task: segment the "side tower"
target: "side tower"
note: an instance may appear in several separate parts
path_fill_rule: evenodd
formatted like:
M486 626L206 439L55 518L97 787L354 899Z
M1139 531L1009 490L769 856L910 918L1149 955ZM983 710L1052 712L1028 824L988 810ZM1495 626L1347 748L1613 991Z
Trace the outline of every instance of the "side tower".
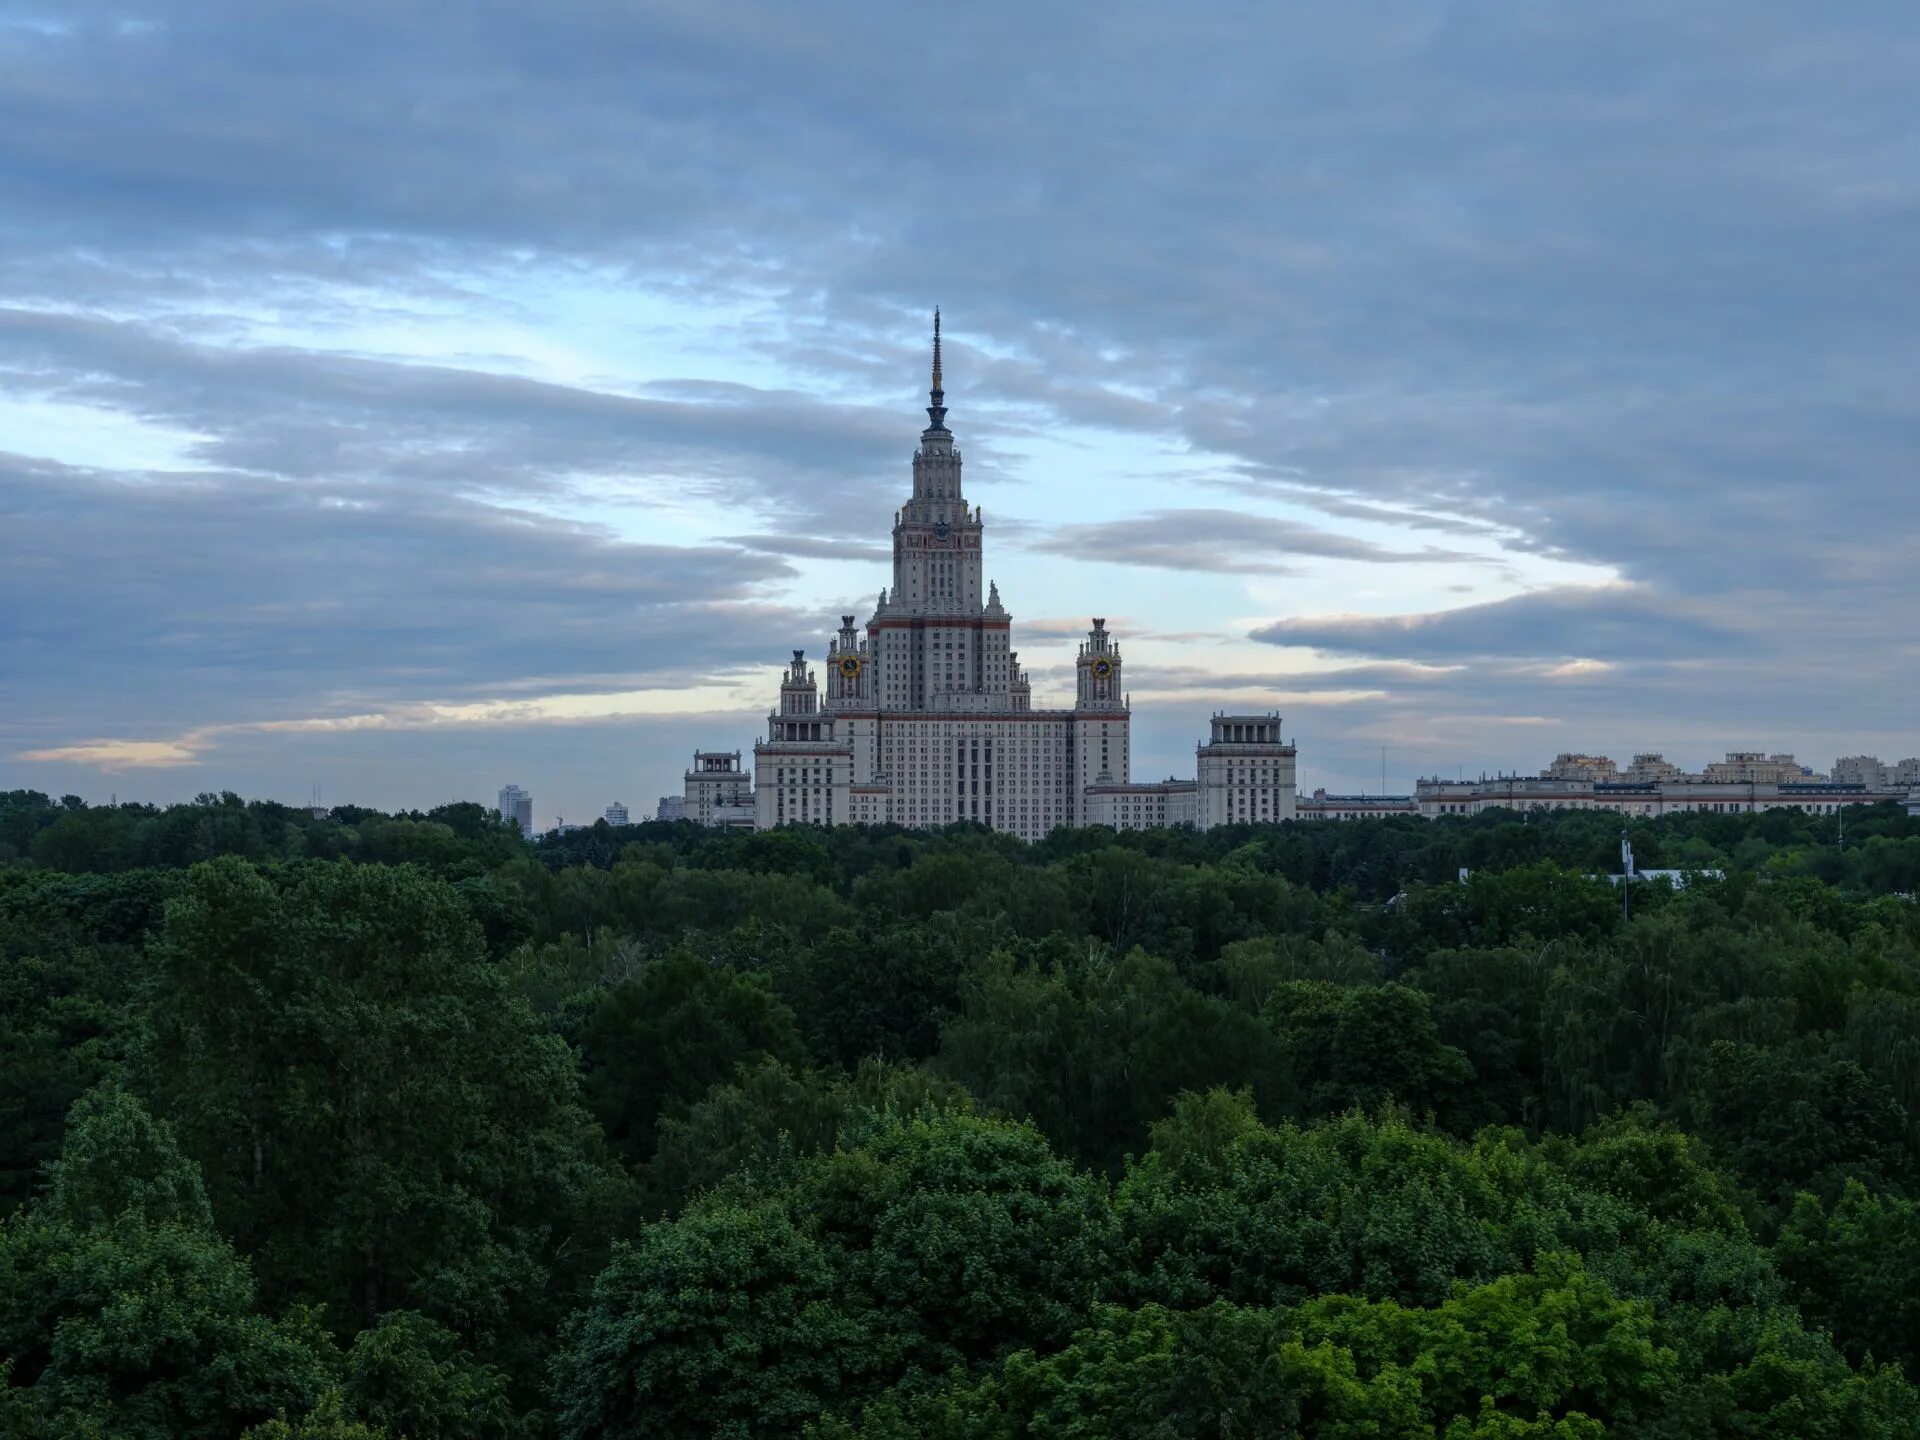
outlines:
M676 817L663 813L662 818L685 818L703 826L723 828L751 827L755 817L751 779L741 767L741 753L737 751L695 751L693 767L684 772L681 814ZM663 811L667 797L662 798Z
M1296 748L1282 739L1281 718L1277 713L1254 715L1217 714L1212 718L1210 739L1196 749L1197 804L1196 825L1201 831L1223 824L1271 823L1296 818Z
M1126 784L1130 774L1130 713L1122 683L1122 655L1106 628L1104 617L1094 617L1087 640L1080 646L1076 661L1076 699L1073 724L1074 786L1073 820L1077 824L1090 823L1085 790L1094 784Z
M890 807L885 803L888 788L875 779L881 769L879 745L879 711L873 645L860 634L853 615L842 614L840 628L828 649L826 710L830 712L835 740L848 749L851 759L851 782L856 791L851 819L859 823L875 823L889 819Z
M820 705L817 677L805 661L803 650L795 649L781 685L778 708L769 715L767 739L755 744L754 826L760 830L786 824L834 824L849 819L849 786L852 778L850 748L836 736L836 719Z

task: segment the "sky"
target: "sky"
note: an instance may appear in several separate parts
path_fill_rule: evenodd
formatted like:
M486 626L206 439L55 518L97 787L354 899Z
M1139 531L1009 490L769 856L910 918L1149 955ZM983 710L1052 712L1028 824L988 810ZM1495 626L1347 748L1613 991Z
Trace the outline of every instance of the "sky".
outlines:
M1908 5L1408 3L970 4L347 0L0 0L0 787L166 803L208 791L401 809L528 788L541 825L676 793L693 748L751 749L792 648L821 652L841 613L871 613L924 411L930 310L943 309L949 417L1037 705L1071 697L1074 644L1098 614L1120 638L1135 712L1134 779L1187 775L1212 711L1280 711L1307 790L1407 790L1415 776L1537 770L1560 751L1657 752L1692 768L1733 749L1902 756L1920 751L1920 125L1920 8Z

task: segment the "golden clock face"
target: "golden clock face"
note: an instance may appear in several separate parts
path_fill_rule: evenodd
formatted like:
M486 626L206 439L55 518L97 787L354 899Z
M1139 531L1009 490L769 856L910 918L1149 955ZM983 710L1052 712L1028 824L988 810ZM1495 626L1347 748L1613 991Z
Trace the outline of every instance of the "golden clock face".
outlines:
M1108 658L1103 656L1095 659L1091 667L1093 675L1097 678L1105 679L1111 675L1114 667L1112 661Z
M859 656L849 655L841 658L838 662L838 670L843 679L850 680L857 679L862 669L862 661Z

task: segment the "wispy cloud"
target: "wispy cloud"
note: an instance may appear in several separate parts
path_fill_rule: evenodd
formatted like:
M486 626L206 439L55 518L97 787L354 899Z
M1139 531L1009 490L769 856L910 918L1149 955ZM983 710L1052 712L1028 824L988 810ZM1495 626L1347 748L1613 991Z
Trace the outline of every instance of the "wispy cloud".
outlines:
M1369 564L1418 563L1454 563L1484 559L1466 552L1429 547L1401 551L1305 523L1260 514L1222 509L1165 509L1126 519L1062 525L1044 539L1027 541L1028 547L1045 552L1169 570L1282 575L1296 573L1302 558L1332 559Z

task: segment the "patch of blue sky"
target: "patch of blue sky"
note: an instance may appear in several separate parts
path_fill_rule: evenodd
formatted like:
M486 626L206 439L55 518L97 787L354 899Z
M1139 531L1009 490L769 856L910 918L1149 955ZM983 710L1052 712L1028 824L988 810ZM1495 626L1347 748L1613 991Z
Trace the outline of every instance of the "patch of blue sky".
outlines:
M0 395L0 450L75 467L131 471L165 471L195 468L193 447L204 438L191 432L151 423L126 412L56 400Z

